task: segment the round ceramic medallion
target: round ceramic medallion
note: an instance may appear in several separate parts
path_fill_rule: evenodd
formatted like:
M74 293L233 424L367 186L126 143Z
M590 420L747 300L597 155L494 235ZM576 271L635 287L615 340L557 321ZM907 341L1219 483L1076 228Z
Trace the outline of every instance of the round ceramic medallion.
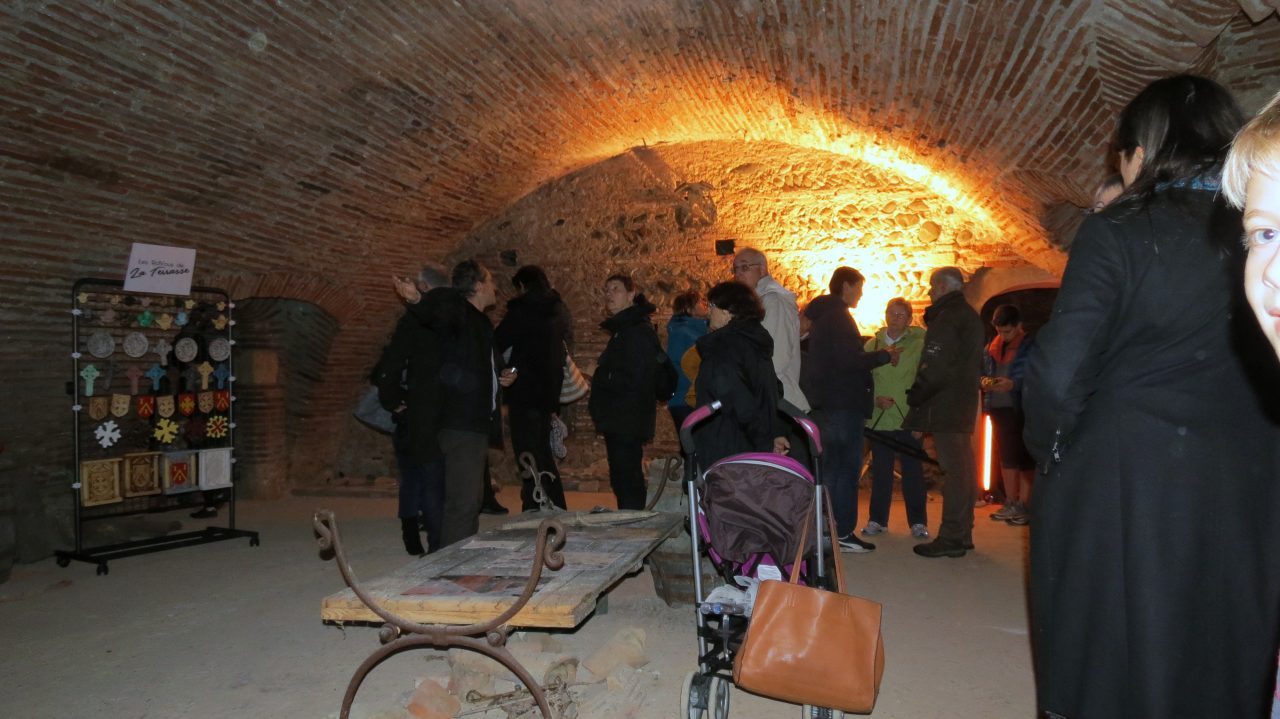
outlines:
M131 357L138 358L143 356L147 351L149 347L149 342L146 336L140 332L132 332L127 335L123 342L123 347L126 354Z
M208 349L209 356L212 360L220 362L226 360L230 355L230 345L227 339L219 337L209 342Z
M178 340L174 347L175 357L180 361L185 363L194 360L198 353L198 346L195 340L189 337L185 337Z
M87 348L90 354L98 358L105 358L111 355L115 349L115 341L111 334L105 331L100 330L92 333L87 340Z

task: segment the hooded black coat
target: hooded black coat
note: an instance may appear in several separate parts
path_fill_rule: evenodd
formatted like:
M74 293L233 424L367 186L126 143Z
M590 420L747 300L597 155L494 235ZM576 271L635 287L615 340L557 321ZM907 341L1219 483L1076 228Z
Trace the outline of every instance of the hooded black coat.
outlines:
M723 327L700 338L695 345L702 361L695 381L697 406L701 406L719 400L722 404L721 410L699 426L694 433L699 464L705 469L723 457L745 452L767 452L772 450L774 438L785 434L778 413L780 387L772 363L773 340L758 320L733 319Z
M1280 603L1280 475L1276 468L1280 433L1263 408L1280 394L1273 383L1275 366L1250 367L1258 357L1274 362L1239 295L1242 274L1241 219L1210 191L1165 190L1143 209L1125 201L1085 220L1076 237L1050 322L1038 334L1024 382L1025 444L1049 472L1037 479L1032 505L1030 577L1033 643L1040 708L1070 717L1262 717L1270 707Z
M551 290L544 292L531 291L510 300L505 315L495 331L495 344L498 355L503 357L510 349L510 355L504 364L517 370L516 381L503 391L504 399L510 405L532 407L550 413L558 411L566 354L566 346L571 330L568 310L557 291Z
M592 380L588 403L589 411L598 433L611 434L647 441L653 439L656 415L655 380L658 363L666 357L650 318L656 308L640 295L632 305L605 320L600 326L612 335L600 357Z

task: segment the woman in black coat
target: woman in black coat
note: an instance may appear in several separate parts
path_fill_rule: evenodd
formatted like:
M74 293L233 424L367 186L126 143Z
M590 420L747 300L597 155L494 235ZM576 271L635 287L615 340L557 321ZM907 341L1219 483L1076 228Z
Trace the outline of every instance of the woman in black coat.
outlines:
M606 310L609 316L600 326L612 335L600 357L592 379L588 406L597 432L604 436L611 484L619 509L643 509L647 498L642 466L643 445L653 438L656 414L655 379L660 360L666 358L650 318L656 308L638 293L630 276L613 275L606 280L604 289Z
M748 452L785 451L786 442L778 413L779 386L772 362L773 340L761 323L764 313L763 304L752 289L738 282L726 282L713 287L708 294L711 332L698 340L696 346L701 362L695 382L697 406L703 406L719 399L722 409L696 429L694 435L699 464L704 468L727 456Z
M550 448L551 418L558 411L568 340L572 337L568 309L540 267L529 265L520 268L511 279L518 295L508 302L506 313L495 331L495 349L505 360L505 366L515 372L515 381L502 393L507 404L512 446L523 483L521 494L523 512L540 508L533 498L533 477L526 477L519 458L525 453L531 453L538 471L550 473L550 480L542 483L548 500L562 509L567 507L558 469Z
M1050 322L1040 331L1024 382L1025 443L1047 472L1039 479L1031 510L1031 610L1039 709L1066 717L1260 717L1270 706L1280 598L1280 486L1276 463L1280 432L1264 411L1260 377L1245 364L1258 335L1238 295L1242 259L1240 214L1226 206L1217 193L1221 159L1242 119L1225 89L1205 78L1182 76L1155 81L1122 112L1116 137L1126 191L1113 205L1084 221L1075 240Z

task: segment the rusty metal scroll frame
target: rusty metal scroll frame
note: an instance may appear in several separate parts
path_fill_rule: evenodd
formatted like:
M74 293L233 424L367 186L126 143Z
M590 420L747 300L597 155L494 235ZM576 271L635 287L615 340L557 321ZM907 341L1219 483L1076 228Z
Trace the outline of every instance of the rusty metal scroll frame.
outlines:
M557 519L543 519L537 530L536 550L530 575L522 593L511 607L487 622L464 625L421 624L404 619L385 609L359 585L345 555L334 514L331 510L318 510L312 518L322 560L335 559L344 582L366 606L386 622L378 633L383 646L376 650L357 668L350 681L343 699L339 719L347 719L356 694L366 676L383 661L403 651L419 648L445 649L454 646L481 653L499 662L519 678L536 703L545 719L552 719L552 713L542 688L505 646L512 627L506 625L528 602L536 589L544 566L556 571L564 565L562 550L566 540L566 529Z

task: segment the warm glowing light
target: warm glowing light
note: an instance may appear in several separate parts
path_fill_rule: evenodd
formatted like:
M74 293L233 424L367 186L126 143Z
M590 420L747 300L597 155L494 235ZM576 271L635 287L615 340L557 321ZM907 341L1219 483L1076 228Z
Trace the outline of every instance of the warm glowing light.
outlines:
M985 492L989 492L991 488L991 474L993 438L993 427L991 419L989 415L983 414L983 439L982 462L982 486Z

